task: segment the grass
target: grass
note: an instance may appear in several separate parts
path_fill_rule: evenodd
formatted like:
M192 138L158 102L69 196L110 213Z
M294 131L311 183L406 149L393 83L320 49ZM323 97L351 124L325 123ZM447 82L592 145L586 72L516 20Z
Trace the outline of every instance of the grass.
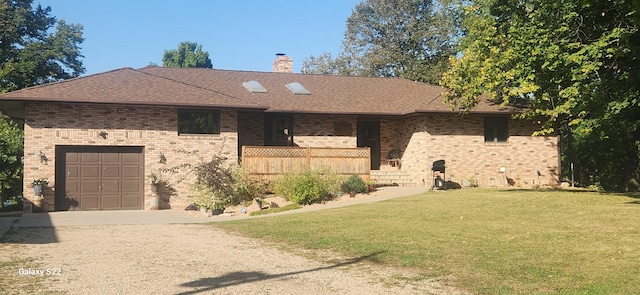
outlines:
M461 289L480 294L632 294L640 290L640 195L603 194L586 192L466 189L437 192L373 203L321 211L218 223L213 225L250 236L280 242L307 249L328 249L344 255L359 257L377 253L371 260L389 265L414 268L425 277L438 277Z
M251 211L250 216L254 216L263 215L267 214L280 212L302 208L302 206L298 204L294 203L290 204L289 204L282 207L273 208L269 208L265 210L258 211L252 212Z

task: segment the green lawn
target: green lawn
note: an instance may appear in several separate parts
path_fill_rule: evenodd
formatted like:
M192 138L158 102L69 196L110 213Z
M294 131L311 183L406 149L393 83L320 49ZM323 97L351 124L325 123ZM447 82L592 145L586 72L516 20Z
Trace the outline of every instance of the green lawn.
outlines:
M358 257L379 253L370 258L375 262L414 268L425 277L441 277L454 286L478 294L637 294L640 290L640 195L604 194L585 192L465 189L426 193L422 195L329 210L219 223L213 225L250 236L276 241L307 249L329 249L348 256Z

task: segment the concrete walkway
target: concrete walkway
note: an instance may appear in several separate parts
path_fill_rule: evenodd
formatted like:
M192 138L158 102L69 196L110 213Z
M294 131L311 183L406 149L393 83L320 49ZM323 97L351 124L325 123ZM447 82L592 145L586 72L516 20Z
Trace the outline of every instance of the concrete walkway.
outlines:
M97 225L140 224L176 224L216 222L232 220L243 218L261 218L278 215L300 213L381 201L389 199L425 193L429 188L419 187L384 187L363 197L307 206L300 209L271 214L252 217L246 215L205 217L190 215L184 212L169 210L152 211L132 210L110 211L68 211L41 213L24 213L19 217L0 217L0 238L11 228L32 227L86 226Z

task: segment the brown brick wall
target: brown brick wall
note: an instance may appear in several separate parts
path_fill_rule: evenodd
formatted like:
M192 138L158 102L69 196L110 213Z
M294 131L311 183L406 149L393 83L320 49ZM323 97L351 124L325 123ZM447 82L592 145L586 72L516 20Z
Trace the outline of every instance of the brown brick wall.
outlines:
M237 111L220 110L221 124L221 135L177 135L177 109L172 107L121 106L77 104L50 104L30 103L26 105L24 176L25 181L24 190L26 199L33 199L33 191L27 186L33 179L42 177L49 178L51 188L55 186L55 149L57 145L110 146L144 146L145 177L153 171L175 167L185 163L194 164L198 162L198 158L209 159L215 155L220 155L229 159L234 164L237 158ZM175 173L165 173L164 177L175 191L175 195L171 197L169 204L174 208L183 208L187 203L186 197L192 180L184 168ZM45 192L49 205L49 209L53 208L53 191ZM148 207L148 199L151 195L150 187L145 184L145 207ZM49 161L41 163L38 157L41 150ZM159 163L159 153L165 155L166 163ZM99 136L100 132L107 132L106 139Z

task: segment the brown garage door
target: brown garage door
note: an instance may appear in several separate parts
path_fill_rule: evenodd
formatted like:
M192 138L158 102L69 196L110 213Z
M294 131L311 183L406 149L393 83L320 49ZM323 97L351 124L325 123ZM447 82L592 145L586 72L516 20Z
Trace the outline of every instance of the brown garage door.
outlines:
M142 147L58 147L56 154L56 179L60 180L59 176L64 177L63 187L57 187L56 194L56 210L107 210L142 209L144 180L143 171L143 158Z

